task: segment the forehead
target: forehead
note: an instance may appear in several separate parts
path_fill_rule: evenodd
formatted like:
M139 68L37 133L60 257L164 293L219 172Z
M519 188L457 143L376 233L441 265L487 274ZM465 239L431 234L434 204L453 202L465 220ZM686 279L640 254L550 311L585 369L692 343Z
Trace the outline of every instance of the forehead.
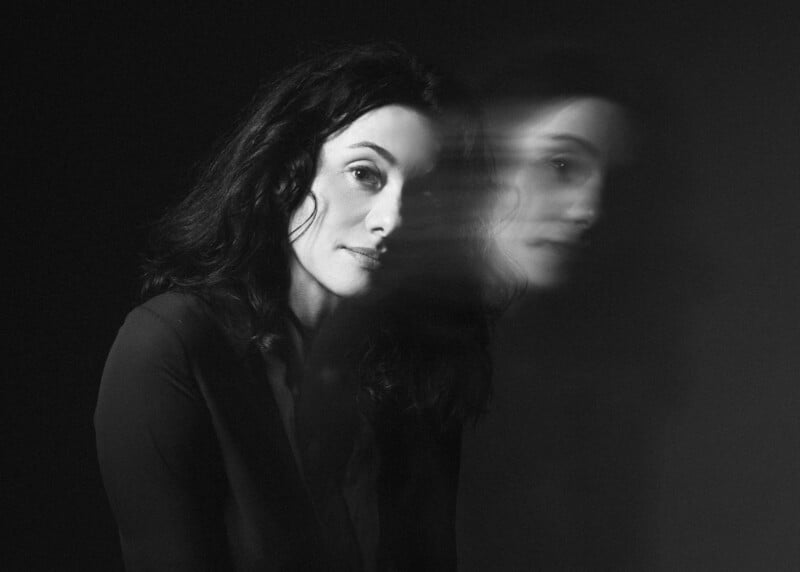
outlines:
M591 141L598 142L608 139L612 134L615 128L621 120L621 111L617 105L605 100L597 98L578 98L548 105L538 112L531 115L524 126L527 132L536 133L545 137L549 135L568 134Z
M367 142L377 145L389 151L399 162L406 163L428 162L435 157L440 145L438 134L433 121L426 115L410 107L399 105L388 105L370 111L362 115L346 127L330 137L324 145L325 153L352 150L352 146Z
M597 150L602 157L610 159L622 142L625 120L625 112L619 105L604 99L591 97L576 97L528 105L518 105L504 109L495 133L502 147L520 152L541 148L543 146L580 146L580 141Z

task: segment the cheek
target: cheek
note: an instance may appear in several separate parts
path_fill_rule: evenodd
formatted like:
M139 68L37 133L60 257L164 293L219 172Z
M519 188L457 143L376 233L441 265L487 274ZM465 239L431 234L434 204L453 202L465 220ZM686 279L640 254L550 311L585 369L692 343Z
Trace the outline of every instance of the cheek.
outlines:
M526 226L533 225L547 219L549 214L557 208L554 201L541 193L520 190L506 193L498 200L494 213L494 218L500 225L513 227L513 232L523 231Z
M356 225L365 218L369 210L371 203L371 196L362 190L350 188L345 185L340 185L337 187L327 189L326 200L327 216L331 225L339 229L349 228Z
M529 188L523 195L523 200L520 210L526 220L534 222L551 222L563 220L575 201L575 191L569 188L557 189L547 189Z
M520 216L521 209L523 206L523 196L519 189L513 185L509 180L507 185L504 179L503 186L492 202L490 210L491 218L494 224L502 226L510 223Z
M326 173L317 177L312 186L312 191L317 200L317 216L314 225L321 233L338 233L355 224L366 216L369 204L369 197L357 189L351 188L344 174L340 173Z

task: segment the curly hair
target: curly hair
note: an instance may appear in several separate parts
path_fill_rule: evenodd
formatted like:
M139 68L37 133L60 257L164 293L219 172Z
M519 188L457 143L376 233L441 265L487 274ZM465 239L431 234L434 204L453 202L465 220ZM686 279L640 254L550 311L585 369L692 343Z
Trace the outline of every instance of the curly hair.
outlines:
M462 181L450 188L479 187L485 183L479 131L463 112L465 100L459 90L431 67L423 64L397 44L373 44L335 49L306 60L289 69L262 89L186 198L157 221L152 233L150 251L143 264L142 298L148 298L168 290L196 294L220 308L237 308L222 318L227 327L244 333L250 344L268 349L280 335L278 328L288 311L289 267L292 240L307 227L308 221L289 229L290 217L310 192L321 147L326 140L372 109L393 104L408 106L446 124L447 139L443 158Z

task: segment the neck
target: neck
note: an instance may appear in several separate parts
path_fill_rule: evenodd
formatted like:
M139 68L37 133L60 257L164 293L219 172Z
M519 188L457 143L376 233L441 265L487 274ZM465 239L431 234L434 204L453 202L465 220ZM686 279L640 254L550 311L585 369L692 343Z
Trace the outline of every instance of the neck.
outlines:
M295 257L292 257L290 263L291 282L289 292L289 306L304 328L310 332L315 332L323 321L331 314L338 304L339 298L310 275Z

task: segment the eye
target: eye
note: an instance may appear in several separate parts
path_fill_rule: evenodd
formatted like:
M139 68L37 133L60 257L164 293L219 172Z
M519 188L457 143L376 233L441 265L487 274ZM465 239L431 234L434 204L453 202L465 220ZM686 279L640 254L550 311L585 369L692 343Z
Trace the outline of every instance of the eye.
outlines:
M362 186L372 189L379 189L382 185L382 177L379 171L371 167L361 165L352 167L349 172L353 179Z
M551 167L557 171L560 176L567 176L571 169L573 165L571 160L565 157L551 157L548 161Z
M576 185L583 184L597 169L595 162L580 156L558 154L546 158L544 162L550 174L549 177L553 182L566 185Z

